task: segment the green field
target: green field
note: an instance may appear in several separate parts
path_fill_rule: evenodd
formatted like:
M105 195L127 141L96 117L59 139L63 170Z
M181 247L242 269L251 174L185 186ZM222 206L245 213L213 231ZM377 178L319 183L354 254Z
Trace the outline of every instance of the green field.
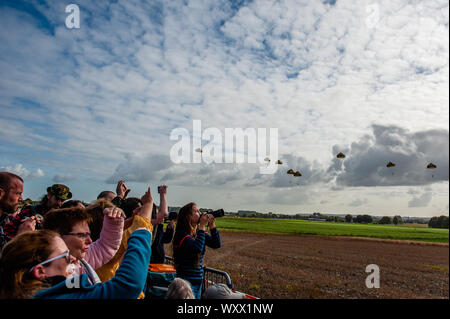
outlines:
M419 241L449 243L449 229L438 229L419 227L412 227L385 225L367 224L336 223L328 222L298 220L278 219L242 218L232 218L224 217L216 219L216 224L219 229L223 230L253 232L284 234L302 234L332 236L352 236L378 238L387 239Z

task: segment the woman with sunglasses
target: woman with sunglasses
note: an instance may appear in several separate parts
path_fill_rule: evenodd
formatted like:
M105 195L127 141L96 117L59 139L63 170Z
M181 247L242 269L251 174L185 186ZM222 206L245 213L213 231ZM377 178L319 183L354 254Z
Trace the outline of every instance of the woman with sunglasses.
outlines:
M113 278L106 282L92 285L86 273L69 279L70 257L67 246L59 234L49 230L42 230L20 234L12 240L4 247L0 260L0 298L18 299L22 298L63 299L136 299L144 288L147 276L147 271L151 253L151 233L147 229L138 228L130 235L127 248L119 268ZM147 216L151 214L153 203L153 199L141 209L148 210Z
M119 248L123 231L124 214L121 209L114 207L109 207L104 210L104 220L102 229L100 233L100 238L94 242L91 240L89 224L91 220L91 216L83 209L75 207L74 208L60 209L48 212L44 221L43 228L55 231L60 234L70 251L70 254L76 259L75 263L75 274L87 273L92 284L101 282L95 270L108 262L115 254Z
M151 250L150 244L151 240L151 233L145 229L136 229L129 238L127 250L115 277L105 283L91 284L86 273L71 279L69 271L71 258L66 244L57 233L47 230L41 230L19 234L4 247L0 261L0 299L28 299L32 298L45 299L136 299L144 288L147 275L147 268L150 260Z
M63 277L64 279L69 276L70 264L73 260L65 243L57 233L47 230L38 230L40 231L29 232L18 235L6 245L2 251L2 255L0 259L0 299L15 299L32 298L36 292L46 287L51 286L51 278Z

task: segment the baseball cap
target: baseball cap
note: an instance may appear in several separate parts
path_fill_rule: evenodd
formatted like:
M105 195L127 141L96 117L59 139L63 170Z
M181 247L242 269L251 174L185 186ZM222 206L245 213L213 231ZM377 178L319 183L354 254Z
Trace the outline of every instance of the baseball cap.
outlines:
M47 188L47 191L49 194L53 194L57 199L63 200L67 200L72 198L72 194L70 191L69 187L66 186L62 184L55 184Z

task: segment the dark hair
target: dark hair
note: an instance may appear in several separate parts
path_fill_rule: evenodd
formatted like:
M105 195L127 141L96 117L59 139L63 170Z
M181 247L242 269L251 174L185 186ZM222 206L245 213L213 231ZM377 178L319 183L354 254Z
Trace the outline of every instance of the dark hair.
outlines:
M10 188L11 184L14 179L18 179L19 180L23 183L23 179L19 176L9 172L0 172L0 188L1 188L6 191L8 191Z
M34 266L48 259L52 252L54 239L58 234L50 230L40 230L36 231L23 233L17 236L4 246L0 259L0 299L16 299L33 298L36 292L49 286L42 281L36 278L28 271Z
M91 233L91 238L93 242L100 238L100 234L102 229L104 217L103 210L109 207L116 207L111 202L103 198L95 201L86 207L86 213L90 216L91 220L89 224L90 229Z
M77 207L78 204L82 204L84 207L84 204L79 200L71 200L64 202L64 203L61 207L61 209L73 207Z
M62 235L67 234L71 232L74 225L80 222L85 222L90 223L92 219L90 215L83 209L75 207L59 209L53 209L46 214L44 219L43 228L52 230L57 232Z
M131 217L134 210L139 207L139 203L140 204L142 205L142 201L138 198L134 197L131 197L126 199L121 203L120 207L124 212L126 216L126 218L130 218Z
M113 194L115 195L115 193L111 191L102 191L97 197L97 199L106 198L108 194L112 193Z
M177 219L174 238L181 239L185 235L189 235L195 238L196 236L196 231L197 225L192 224L193 206L197 204L193 202L187 204L180 209L178 214ZM179 243L173 242L173 254L175 267L176 269L178 261L177 258L177 251ZM201 254L199 252L194 260L195 265L199 265L199 262Z

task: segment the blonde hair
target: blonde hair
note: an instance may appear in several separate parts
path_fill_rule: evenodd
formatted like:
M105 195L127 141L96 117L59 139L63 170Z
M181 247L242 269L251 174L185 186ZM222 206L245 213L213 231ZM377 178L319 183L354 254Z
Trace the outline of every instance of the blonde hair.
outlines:
M41 289L48 287L49 285L36 278L28 271L34 266L48 259L52 252L53 244L55 237L59 236L56 232L49 230L40 230L23 233L17 236L4 246L0 259L0 298L5 299L30 299Z

